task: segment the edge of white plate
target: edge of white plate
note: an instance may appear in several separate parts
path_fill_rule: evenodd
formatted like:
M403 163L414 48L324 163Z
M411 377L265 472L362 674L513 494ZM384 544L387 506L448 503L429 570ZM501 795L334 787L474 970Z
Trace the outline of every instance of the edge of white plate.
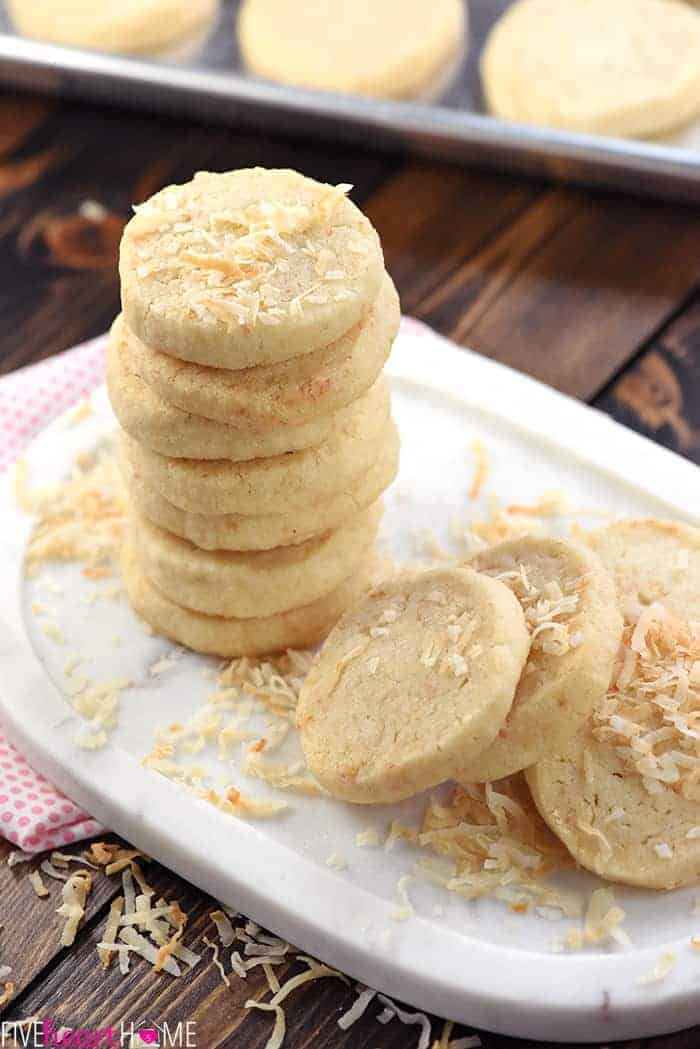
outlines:
M184 877L294 943L363 982L425 1010L474 1026L515 1036L547 1040L606 1041L656 1035L700 1022L697 967L683 963L663 983L642 987L638 977L656 964L663 949L689 951L686 940L627 953L570 955L539 953L526 959L519 950L458 934L416 916L392 928L391 941L368 944L361 926L388 927L386 903L342 880L337 873L318 865L265 838L256 825L234 820L142 766L114 743L97 752L77 751L72 741L78 723L57 689L49 682L26 636L19 600L22 572L21 555L10 555L10 578L0 597L0 660L4 669L0 719L9 736L40 771L99 820ZM697 521L700 508L700 472L695 466L610 420L605 416L503 366L456 347L436 335L427 353L424 334L413 340L405 330L388 369L389 377L429 386L512 425L658 499L674 515ZM239 863L234 869L217 854L216 841L234 834L238 840ZM1 514L16 514L5 485L0 500ZM28 535L30 520L20 526Z

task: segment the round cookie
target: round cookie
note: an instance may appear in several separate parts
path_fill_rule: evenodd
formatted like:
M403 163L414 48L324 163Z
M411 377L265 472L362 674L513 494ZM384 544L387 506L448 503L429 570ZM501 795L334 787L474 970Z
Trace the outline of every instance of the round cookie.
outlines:
M370 222L346 196L347 187L321 184L292 171L255 168L223 173L199 172L190 183L166 187L138 208L122 236L119 265L123 311L128 327L148 346L188 361L220 368L237 369L273 363L308 353L337 340L365 317L379 292L384 274L381 244Z
M609 571L615 583L622 613L627 623L635 622L644 609L655 602L660 602L681 619L700 615L698 604L700 589L700 529L678 521L647 519L635 520L622 520L604 528L582 533L582 538L595 552Z
M100 0L99 4L91 0L8 0L8 10L17 29L25 36L64 45L103 51L131 53L151 53L161 51L202 30L212 21L218 8L218 0Z
M635 137L653 136L676 128L700 114L700 14L676 0L572 0L516 0L496 24L488 37L481 59L482 84L487 103L493 114L505 119L575 131Z
M399 454L399 439L396 430L392 429L378 455L367 471L353 483L353 487L337 494L330 499L287 514L245 515L225 514L200 514L183 510L166 500L156 489L149 486L140 475L132 470L124 455L120 458L131 500L141 514L156 524L206 550L266 550L300 543L338 527L342 522L368 508L393 481L398 470Z
M135 514L132 528L132 540L135 562L145 577L164 595L180 605L206 614L235 618L266 617L311 603L337 587L366 556L376 537L382 514L381 503L377 503L330 533L302 544L258 552L203 551Z
M520 601L533 641L510 713L491 746L462 768L459 778L468 783L500 779L535 763L546 750L555 750L587 716L608 687L622 634L622 623L613 582L594 553L582 545L565 540L530 536L499 544L475 556L469 563L471 567L505 583Z
M625 521L592 533L589 540L616 581L626 621L624 637L610 689L585 724L558 754L547 755L525 774L539 812L581 865L608 879L646 888L669 889L700 880L700 792L693 762L699 753L694 731L700 711L700 678L697 673L700 657L700 530L677 522ZM677 760L684 754L690 761Z
M137 613L158 632L193 650L226 658L261 655L293 648L310 647L323 639L344 611L360 598L369 585L371 576L371 561L357 569L334 590L308 605L269 617L238 619L207 615L179 606L164 595L142 575L136 564L131 546L126 544L122 558L122 574L129 601Z
M336 416L319 417L299 426L283 426L260 433L237 428L183 411L160 398L140 377L120 336L120 323L114 322L107 357L106 380L112 407L122 428L135 440L161 455L194 459L229 459L234 462L279 455L319 445L328 437L336 422Z
M298 0L293 4L280 0L243 0L238 21L238 37L243 58L251 70L263 77L296 85L379 97L406 98L420 96L461 48L464 36L465 11L463 0L436 0L427 4L420 0L359 0L331 8L320 0Z
M214 369L184 361L146 346L124 325L122 331L134 369L163 400L181 409L209 419L251 430L267 430L281 426L297 426L333 413L354 401L373 385L386 362L399 327L400 313L398 296L389 277L385 276L378 296L366 317L331 345L276 364L236 370Z
M357 803L380 803L401 800L453 777L466 759L475 757L493 741L509 710L531 641L520 605L508 588L498 581L465 568L433 570L394 579L376 588L340 621L315 660L299 695L298 722L307 763L318 780L333 796Z
M124 435L123 440L127 456L135 471L166 499L182 509L202 514L229 513L252 515L276 513L287 514L325 500L350 487L375 461L384 443L391 438L395 423L389 418L389 395L380 380L365 397L352 406L350 416L332 432L328 440L317 448L247 462L235 463L225 460L200 461L165 457L151 451Z

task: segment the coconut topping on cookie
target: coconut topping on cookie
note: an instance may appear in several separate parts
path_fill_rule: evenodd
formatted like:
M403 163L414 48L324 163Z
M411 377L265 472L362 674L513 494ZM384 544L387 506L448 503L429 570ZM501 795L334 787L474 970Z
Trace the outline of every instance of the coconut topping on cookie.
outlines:
M689 800L700 800L700 622L684 622L666 610L661 603L653 603L640 617L635 626L626 626L623 646L611 688L595 713L593 734L598 740L611 743L628 768L641 776L648 793L661 793L666 789L674 790Z
M365 316L377 295L383 278L383 259L378 237L366 218L347 197L350 185L329 186L287 170L243 169L225 174L199 172L189 184L168 186L138 207L123 235L120 264L124 312L130 328L148 345L186 360L234 369L287 359L331 343Z

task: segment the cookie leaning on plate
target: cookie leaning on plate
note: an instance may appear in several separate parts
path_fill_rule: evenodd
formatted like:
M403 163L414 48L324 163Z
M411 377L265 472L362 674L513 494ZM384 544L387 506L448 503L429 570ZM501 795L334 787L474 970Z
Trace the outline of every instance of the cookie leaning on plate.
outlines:
M330 345L278 363L233 371L186 362L148 347L122 324L122 332L129 359L134 369L159 397L173 406L202 417L257 432L288 426L297 426L331 414L345 407L368 391L377 379L387 359L399 326L400 314L398 297L389 276L385 276L378 296L364 319Z
M163 594L180 605L206 614L237 618L266 617L314 602L340 585L366 556L375 539L382 515L382 503L377 503L331 532L301 544L259 552L203 551L135 514L132 531L134 559L142 574Z
M398 578L379 586L340 620L315 660L301 690L297 718L307 764L320 783L335 797L361 803L381 803L404 799L453 777L462 764L490 745L508 713L531 644L522 609L512 593L503 583L467 569L441 569Z
M271 616L240 619L208 615L180 606L165 596L145 578L136 565L132 546L127 542L122 555L122 574L130 603L149 625L158 632L196 651L228 658L244 655L252 656L311 646L322 640L344 611L360 598L370 584L373 568L372 559L355 567L351 576L332 591L310 604Z
M533 764L546 750L554 751L588 715L608 687L622 634L622 623L613 582L597 556L585 546L562 539L529 537L500 544L478 554L469 562L471 567L505 583L520 601L533 641L510 713L491 746L462 769L459 778L466 782L500 779Z
M205 550L266 550L300 543L338 527L345 521L369 507L393 481L398 470L399 454L399 439L396 430L392 428L373 462L365 473L358 477L352 486L328 499L286 514L274 513L259 515L223 514L204 514L183 510L167 500L138 473L133 470L125 455L119 458L132 502L143 516L165 529Z
M351 406L349 417L319 447L267 458L235 463L227 460L201 461L166 457L150 451L127 436L123 437L126 453L134 469L166 499L182 509L205 514L235 513L248 514L288 513L307 509L311 503L330 499L353 484L371 466L394 431L394 424L389 415L389 398L381 379L366 396Z
M383 257L378 237L370 222L345 194L350 187L322 185L293 171L253 168L218 174L200 171L189 184L168 186L139 207L125 229L121 242L119 266L124 317L130 329L148 346L184 360L220 368L237 369L268 364L305 354L334 342L366 316L379 293L384 277Z
M581 865L608 879L642 887L670 889L700 879L700 749L697 738L700 703L700 530L676 522L626 521L592 533L589 542L617 582L619 601L625 613L624 638L609 690L586 723L559 752L546 755L525 775L540 813Z

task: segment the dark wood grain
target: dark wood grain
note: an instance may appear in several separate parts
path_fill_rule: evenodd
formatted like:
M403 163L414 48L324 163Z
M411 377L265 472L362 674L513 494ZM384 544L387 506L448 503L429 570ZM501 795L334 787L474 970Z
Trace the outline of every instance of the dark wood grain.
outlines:
M549 186L515 178L307 142L293 143L217 127L0 93L0 371L38 360L105 330L118 309L117 243L131 206L168 182L188 179L196 169L255 165L293 166L327 182L352 182L381 235L389 268L401 293L403 306L462 343L587 399L628 425L700 462L700 215L689 209ZM95 950L117 882L98 877L83 928L70 951L60 949L59 886L51 882L51 900L37 900L23 869L4 866L7 847L0 844L0 961L12 964L17 991L4 1019L38 1014L72 1026L96 1027L128 1021L196 1021L198 1049L264 1047L273 1022L269 1016L245 1011L243 1002L266 992L261 973L225 988L208 959L177 981L134 958L128 977L101 968ZM376 1023L376 1008L344 1035L335 1022L355 997L353 990L335 979L301 988L288 1003L287 1049L413 1049L417 1029ZM190 915L186 942L196 950L212 932L210 898L154 863L148 877L168 899L178 899ZM630 1049L699 1049L700 1029L626 1045ZM544 1045L481 1033L484 1049L547 1049ZM432 1027L436 1038L443 1025L436 1018Z
M596 401L596 406L614 415L622 422L700 463L700 298L695 298L689 306L655 338L633 363L604 390Z
M36 867L38 863L20 864L11 868L6 864L7 856L15 849L4 840L0 839L0 940L0 964L10 964L12 968L11 980L14 985L15 1001L38 975L61 953L60 938L65 919L56 914L56 910L61 904L62 883L45 875L43 879L50 894L49 898L38 898L27 877L29 870ZM87 915L88 922L102 911L119 888L118 883L103 878L95 880L94 891L90 894ZM31 929L31 949L28 949L28 933Z
M513 222L418 305L417 314L459 342L528 373L568 393L591 399L689 296L700 278L700 214L659 204L651 209L641 202L558 189L543 194Z

